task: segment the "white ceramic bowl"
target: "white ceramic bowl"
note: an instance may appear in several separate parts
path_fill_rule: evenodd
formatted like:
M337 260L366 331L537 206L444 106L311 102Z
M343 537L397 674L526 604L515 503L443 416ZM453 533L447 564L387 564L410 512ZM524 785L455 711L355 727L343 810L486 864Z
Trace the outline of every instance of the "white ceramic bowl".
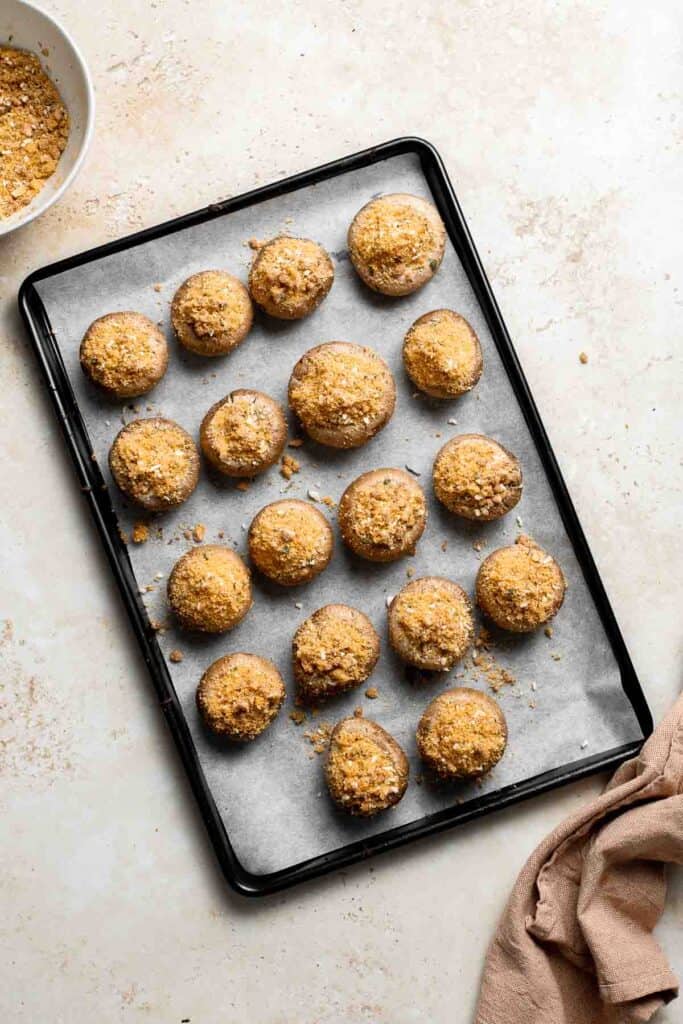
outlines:
M59 90L70 116L70 132L67 145L56 170L31 202L8 218L0 219L0 237L34 219L56 202L73 181L84 159L92 134L94 122L94 94L89 72L77 46L61 26L49 15L24 0L0 0L0 46L11 46L32 51L39 57L45 70ZM48 50L47 57L42 51Z

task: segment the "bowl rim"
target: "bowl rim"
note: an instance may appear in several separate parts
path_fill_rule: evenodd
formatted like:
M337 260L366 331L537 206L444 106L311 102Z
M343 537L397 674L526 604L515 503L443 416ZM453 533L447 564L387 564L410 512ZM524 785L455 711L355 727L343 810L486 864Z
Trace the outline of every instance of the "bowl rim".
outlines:
M19 216L12 222L0 220L0 237L28 224L43 213L59 200L72 183L80 170L91 142L94 129L95 109L95 95L92 80L88 66L77 44L61 23L39 6L28 0L13 0L18 8L24 8L34 11L48 22L70 50L84 81L86 97L85 110L85 124L82 141L71 168L59 187L41 201L38 194L36 203L26 206L26 216Z

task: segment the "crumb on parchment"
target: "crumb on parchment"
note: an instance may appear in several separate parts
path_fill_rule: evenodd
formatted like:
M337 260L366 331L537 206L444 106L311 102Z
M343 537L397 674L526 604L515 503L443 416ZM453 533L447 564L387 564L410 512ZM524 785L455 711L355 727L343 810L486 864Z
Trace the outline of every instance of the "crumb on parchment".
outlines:
M144 522L136 522L133 526L131 533L131 539L134 544L144 544L149 538L149 527Z

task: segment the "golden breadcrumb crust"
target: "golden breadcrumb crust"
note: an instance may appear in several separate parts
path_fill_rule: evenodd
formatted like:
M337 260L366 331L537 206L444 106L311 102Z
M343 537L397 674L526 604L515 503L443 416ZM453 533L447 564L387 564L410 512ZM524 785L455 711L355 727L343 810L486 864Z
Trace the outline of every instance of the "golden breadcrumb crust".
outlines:
M423 315L413 323L406 334L403 350L404 366L409 377L418 388L431 396L445 399L458 397L472 389L481 377L483 366L481 347L477 335L466 319L450 309L439 309Z
M199 471L199 456L193 440L183 428L171 420L154 417L132 421L121 430L113 442L109 456L110 469L118 486L127 497L148 510L161 511L174 507L187 500L197 486Z
M523 484L522 471L518 458L493 439L478 434L465 434L453 438L442 447L435 460L433 470L433 480L436 497L450 511L464 518L485 522L497 519L508 513L521 499Z
M444 255L446 234L443 223L435 207L424 199L408 194L390 194L370 201L356 215L348 231L349 256L358 274L369 287L386 295L399 296L413 292L425 284L438 269Z
M420 669L438 671L448 670L463 656L474 640L474 624L471 603L466 593L458 584L441 577L425 577L409 582L394 598L389 609L389 636L392 647L406 662Z
M393 377L385 361L371 348L347 342L334 341L317 346L303 355L294 368L289 382L289 403L306 431L315 440L331 447L350 448L361 446L386 425L394 410L396 395Z
M137 397L150 391L164 377L168 364L168 346L165 337L157 325L144 315L133 311L121 311L107 314L95 320L88 328L81 342L79 356L82 369L91 380L104 391L115 398Z
M350 484L343 494L339 504L339 525L345 543L358 555L373 561L389 562L413 551L426 526L427 510L425 497L419 485L407 472L399 469L376 469L363 474Z
M248 537L249 551L252 562L264 575L283 585L292 586L308 582L325 569L331 558L333 547L333 534L330 526L323 514L307 502L295 499L285 499L265 506L255 517L251 524Z
M252 603L251 583L249 570L237 553L222 545L204 545L187 551L176 563L169 577L167 591L169 605L184 628L210 633L222 632L231 629L245 616Z
M305 701L335 695L358 686L370 676L379 658L380 648L379 638L369 619L357 609L341 604L331 604L318 609L298 627L293 640L293 666L299 694Z
M285 685L279 672L272 662L256 655L240 652L221 657L210 666L201 678L196 695L198 709L208 727L214 732L232 741L251 741L264 731L276 717L285 697Z
M253 300L272 317L289 320L299 319L313 312L329 292L334 279L334 267L328 254L322 246L308 239L279 236L260 246L253 261L249 277L249 287Z
M252 302L245 286L234 275L218 270L208 270L193 275L180 285L173 298L171 309L172 326L179 341L187 349L197 354L207 356L219 356L229 353L243 341L251 329L253 318Z
M326 782L333 801L342 809L355 816L371 816L399 802L406 790L409 776L409 765L405 754L395 739L378 724L365 718L352 716L337 723L331 735L325 768Z
M263 472L279 459L286 443L287 427L285 416L281 406L269 396L261 392L248 389L238 389L214 404L205 415L200 428L200 442L203 453L212 466L220 472L231 477L251 477Z
M502 758L507 742L507 728L504 714L496 701L481 691L464 687L460 687L440 694L428 705L419 722L416 735L418 750L423 760L442 778L458 778L479 776L490 770Z
M520 535L514 545L497 549L484 560L477 575L476 590L477 601L482 611L500 627L515 632L529 632L550 620L562 605L566 589L566 580L557 562L528 536Z

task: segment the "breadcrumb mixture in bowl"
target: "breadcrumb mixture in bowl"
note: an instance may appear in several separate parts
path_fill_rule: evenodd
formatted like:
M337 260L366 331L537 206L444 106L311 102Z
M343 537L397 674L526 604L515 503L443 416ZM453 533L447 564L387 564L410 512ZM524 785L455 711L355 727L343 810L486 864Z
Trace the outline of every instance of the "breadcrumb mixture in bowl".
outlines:
M355 269L365 284L374 290L389 296L402 296L412 293L429 281L439 268L445 251L446 231L435 205L419 197L407 194L391 194L372 200L357 213L349 229L348 240L349 254Z
M130 311L121 311L107 314L95 320L88 328L81 342L79 356L82 369L95 385L114 398L138 397L151 391L165 374L168 364L168 347L165 336L156 324L142 314Z
M267 659L253 654L238 652L219 658L207 670L202 677L196 693L197 707L207 727L216 734L232 741L244 742L254 740L274 721L284 701L286 694L284 682L275 665Z
M306 700L315 700L348 691L367 680L377 663L380 652L379 638L369 619L357 609L341 604L331 604L318 609L298 627L293 640L293 665L299 696Z
M436 497L450 511L466 519L486 522L495 520L503 516L516 506L522 495L523 481L521 466L517 458L495 440L479 434L463 434L449 440L438 453L433 466L433 481Z
M339 502L339 524L344 542L356 554L372 561L389 562L413 552L419 539L424 531L427 519L427 507L425 497L419 485L407 472L399 469L378 469L364 473L348 486Z
M320 511L307 502L296 499L284 499L265 506L254 518L249 529L248 540L250 558L258 570L271 580L285 586L294 586L309 582L326 568L331 558L333 549L333 533L328 521Z
M318 346L305 353L296 364L290 379L288 392L290 405L310 437L322 444L337 448L355 448L364 444L384 427L393 414L396 397L395 385L392 374L384 360L371 348L347 342L333 341Z
M242 342L250 331L253 321L253 307L248 291L241 281L229 273L218 270L208 270L193 275L180 285L172 300L171 313L172 326L179 341L187 349L199 355L210 356L220 356L229 353Z
M32 201L55 171L68 140L70 128L69 114L56 87L44 71L38 57L31 52L0 45L0 220L10 217Z
M260 246L252 264L249 279L249 289L254 302L268 314L279 319L291 320L300 319L312 313L324 299L332 286L334 278L334 268L331 258L322 246L308 239L279 236Z
M465 778L479 776L491 770L503 755L507 742L507 726L503 712L495 700L483 692L465 687L459 687L440 694L428 705L419 722L416 735L418 749L422 760L442 778Z
M167 591L169 606L184 628L207 633L218 633L231 629L244 618L252 603L251 580L249 570L237 553L227 547L219 545L204 545L187 551L176 563L169 577Z
M437 309L418 318L409 329L404 340L403 353L404 366L409 377L420 390L433 397L447 399L459 397L469 391L479 382L483 369L483 357L478 337L466 319L450 309Z
M488 556L481 565L477 576L476 589L477 601L482 611L500 628L519 633L529 632L549 621L562 606L566 589L566 582L561 569L555 560L528 536L520 535L514 545L497 549Z
M124 494L142 507L151 511L163 511L177 506L187 500L197 486L199 475L199 455L193 440L185 430L173 421L158 417L132 421L121 430L113 442L109 456L110 469L117 485Z
M395 596L389 607L389 637L392 647L403 660L419 669L437 671L448 671L466 652L474 641L474 623L471 603L465 591L457 584L443 577L424 577L410 582Z
M365 718L352 716L338 722L331 735L325 768L325 776L330 795L339 808L355 816L369 817L398 803L406 791L409 775L409 764L405 753L393 737L378 724Z
M215 469L229 477L252 477L263 472L279 460L286 443L287 429L285 416L280 404L263 392L247 389L238 389L213 405L203 419L200 430L200 443L204 455Z

